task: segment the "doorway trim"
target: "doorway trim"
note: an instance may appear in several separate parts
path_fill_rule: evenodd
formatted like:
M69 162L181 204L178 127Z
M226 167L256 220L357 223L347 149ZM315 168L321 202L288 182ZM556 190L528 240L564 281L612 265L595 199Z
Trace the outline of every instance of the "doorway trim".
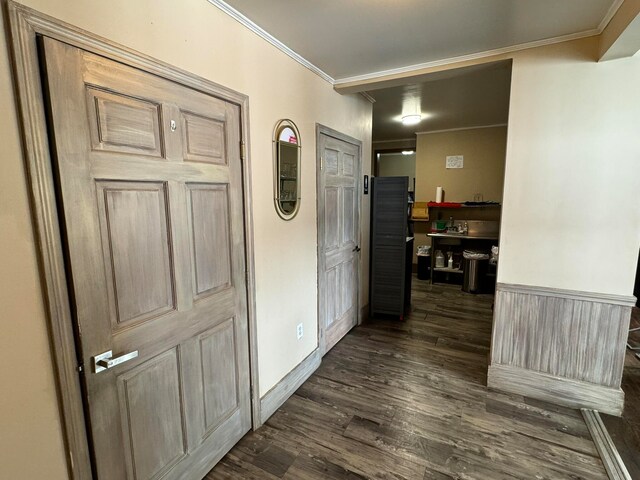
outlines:
M329 136L353 145L358 148L356 175L360 183L362 179L362 141L354 138L324 125L316 123L316 203L317 225L317 280L318 284L317 299L318 331L317 330L318 345L321 357L326 354L326 348L325 337L323 333L323 320L325 312L325 305L322 299L327 288L325 277L322 273L324 269L321 238L324 238L324 220L322 216L324 200L324 193L321 188L323 171L323 164L322 153L320 149L320 139L321 135ZM360 296L362 261L359 256L357 275L356 305L357 315L357 325L362 324L362 311L360 305ZM357 240L358 246L362 244L361 232L362 220L362 192L361 188L358 192L358 200L359 219Z
M260 426L260 406L257 361L257 336L251 176L251 162L247 146L249 142L249 100L245 95L66 23L10 0L5 10L9 25L7 32L12 58L14 91L17 97L25 166L28 178L32 220L38 251L40 276L48 324L51 349L69 473L72 479L89 479L93 477L82 392L79 374L83 366L79 364L64 257L48 137L37 44L37 36L46 36L92 53L100 55L229 102L239 106L241 119L241 155L243 179L244 222L247 289L252 425L255 430Z

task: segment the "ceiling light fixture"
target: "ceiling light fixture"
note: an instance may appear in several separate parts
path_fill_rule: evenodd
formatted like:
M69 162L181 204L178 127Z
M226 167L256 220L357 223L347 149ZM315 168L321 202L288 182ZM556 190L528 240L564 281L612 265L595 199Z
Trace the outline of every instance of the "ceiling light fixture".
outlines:
M402 117L402 121L403 125L414 125L418 124L421 120L422 118L420 114L413 114L409 115L406 115Z
M406 151L402 151L402 155L411 155L415 153L413 150L404 150Z

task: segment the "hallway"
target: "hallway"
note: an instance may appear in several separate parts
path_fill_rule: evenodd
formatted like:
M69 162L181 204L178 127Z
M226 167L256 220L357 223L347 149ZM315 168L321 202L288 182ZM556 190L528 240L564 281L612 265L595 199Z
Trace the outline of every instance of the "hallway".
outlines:
M353 330L324 357L321 366L310 378L258 431L247 434L206 478L210 480L225 479L392 479L607 479L606 474L580 413L518 396L489 391L486 387L487 357L490 343L492 296L463 294L456 286L432 285L414 278L411 315L404 322L377 319Z

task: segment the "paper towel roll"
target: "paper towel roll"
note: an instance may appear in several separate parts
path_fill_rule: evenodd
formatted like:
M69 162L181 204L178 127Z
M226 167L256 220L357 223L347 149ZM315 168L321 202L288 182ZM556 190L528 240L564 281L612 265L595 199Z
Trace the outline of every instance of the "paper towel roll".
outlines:
M443 198L443 190L441 186L438 186L436 189L436 202L438 203L442 203Z

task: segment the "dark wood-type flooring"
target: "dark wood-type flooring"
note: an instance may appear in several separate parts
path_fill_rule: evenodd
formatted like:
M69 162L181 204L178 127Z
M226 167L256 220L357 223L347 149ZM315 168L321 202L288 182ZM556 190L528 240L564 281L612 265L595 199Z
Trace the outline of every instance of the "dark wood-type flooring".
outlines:
M623 375L622 388L625 394L625 405L622 417L617 417L601 414L602 419L620 454L632 478L640 480L640 361L631 350L627 350ZM640 308L632 308L631 328L640 328ZM634 345L640 345L640 330L629 334L630 343Z
M492 479L607 479L606 474L580 413L517 396L490 391L485 386L490 339L492 296L463 294L459 286L433 285L414 279L412 312L404 322L377 319L354 329L325 356L319 369L258 431L247 434L208 475L206 479L287 479L304 480L337 479Z

